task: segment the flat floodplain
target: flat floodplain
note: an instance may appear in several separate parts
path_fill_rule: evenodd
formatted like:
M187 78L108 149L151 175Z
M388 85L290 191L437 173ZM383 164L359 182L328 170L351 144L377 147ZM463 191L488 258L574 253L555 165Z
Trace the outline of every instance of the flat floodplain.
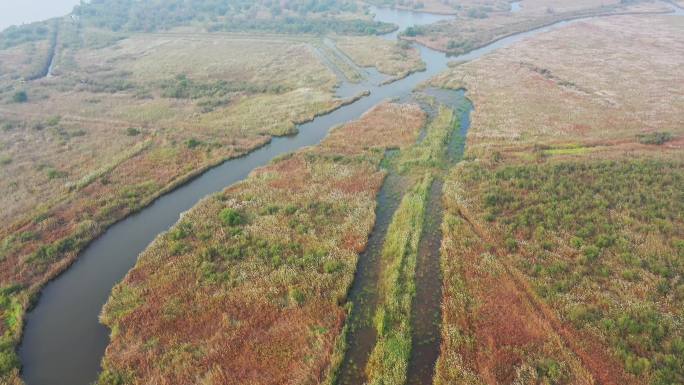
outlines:
M404 45L378 37L364 37L341 37L336 39L336 43L340 50L344 52L355 62L364 67L375 67L382 73L396 77L404 77L413 72L425 69L425 64L421 61L419 50L404 43Z
M676 85L684 55L680 39L684 22L676 16L617 16L575 23L509 47L474 62L458 66L439 79L454 88L466 87L475 107L464 162L453 169L445 184L442 259L444 282L442 346L436 374L437 384L523 383L532 382L564 384L669 384L682 382L682 334L681 237L684 231L681 194L684 184L681 141L682 93Z
M672 16L617 16L585 21L579 21L488 55L479 61L456 66L433 81L454 88L466 87L477 109L473 113L474 125L468 134L468 152L482 156L481 146L496 147L525 159L531 153L518 150L536 143L552 146L585 147L574 153L608 153L617 148L622 151L646 149L637 139L637 135L655 131L668 131L676 136L681 132L684 101L678 82L678 74L682 69L682 51L684 47L679 36L684 26L683 18ZM674 151L678 146L676 140L663 146ZM606 56L593 54L599 51Z
M354 274L358 253L363 249L373 223L376 194L384 178L384 172L378 168L386 148L404 147L415 141L424 121L424 113L415 105L382 104L368 112L360 120L338 127L318 146L275 160L271 165L257 170L245 181L206 199L184 216L180 222L151 245L121 284L117 286L103 313L103 321L113 329L112 341L104 360L105 370L100 381L118 378L133 383L146 383L163 379L182 382L200 377L219 383L275 383L287 380L321 382L328 378L332 360L339 359L345 310L342 305Z
M106 230L119 234L84 250L79 263L94 254L123 270L93 284L78 263L53 283L89 289L88 305L71 289L61 302L48 287L40 305L29 314L21 360L27 364L22 375L30 385L43 380L68 384L93 380L108 341L99 385L166 383L368 383L379 384L429 383L444 384L672 384L684 382L682 254L683 126L684 120L682 18L664 14L673 8L664 2L603 0L381 1L400 11L351 2L251 1L193 7L186 3L103 0L81 5L74 16L28 25L0 33L0 221L0 383L21 384L18 350L25 314L44 285L68 268L84 248ZM137 264L112 291L99 325L94 314L143 249ZM446 56L425 47L458 54L497 41L448 65ZM58 345L74 350L71 357L49 353ZM360 302L363 329L359 334L354 311ZM88 336L88 344L72 345L74 334ZM83 320L89 331L81 331L66 315ZM472 113L472 131L458 127ZM377 20L396 20L399 30ZM146 216L133 214L149 205Z
M24 314L44 284L69 267L82 249L114 223L147 206L157 198L228 159L238 158L268 144L272 138L297 134L297 126L340 107L359 95L337 96L337 87L345 82L318 52L323 40L318 35L268 29L266 24L252 25L253 33L223 32L221 25L189 21L187 26L127 25L115 27L109 24L115 8L102 12L50 20L4 31L0 37L0 192L3 196L0 215L0 316L5 322L0 322L0 375L18 379L19 362L14 350L22 335ZM328 24L315 15L303 17L300 9L297 22L354 33L377 33L372 27L376 25L351 7ZM391 63L399 59L388 57L380 61ZM130 15L143 11L135 6ZM107 7L103 2L87 6ZM359 26L370 26L371 30L361 30Z
M3 142L0 189L4 197L2 208L2 282L27 288L54 275L65 261L71 261L80 247L112 222L140 208L158 195L210 166L243 154L268 142L271 136L292 133L296 123L310 120L316 115L339 106L341 102L331 94L336 78L314 56L311 49L294 42L288 49L301 50L292 66L308 69L305 89L296 85L282 85L284 91L270 91L252 80L233 80L228 73L220 80L201 79L201 68L195 73L185 73L183 78L170 75L147 81L144 69L130 71L128 64L119 62L120 69L112 69L111 64L99 66L89 65L87 56L71 71L61 67L62 75L28 83L26 89L30 99L25 103L4 102L0 108L3 124L1 135ZM189 51L186 56L175 56L180 63L191 55L202 57L201 51ZM100 87L107 87L116 77L121 89L110 91ZM248 58L251 52L242 46L242 53ZM312 81L312 76L320 76L322 81ZM274 51L273 60L283 52Z
M605 1L601 0L572 1L566 0L546 1L524 0L516 3L520 9L512 13L509 2L495 6L480 4L464 8L455 18L449 21L434 24L415 29L403 35L402 38L414 40L434 49L454 54L461 54L490 43L507 36L562 21L595 16L604 16L612 14L633 13L664 13L671 12L671 7L664 3L644 2L627 3L616 0Z

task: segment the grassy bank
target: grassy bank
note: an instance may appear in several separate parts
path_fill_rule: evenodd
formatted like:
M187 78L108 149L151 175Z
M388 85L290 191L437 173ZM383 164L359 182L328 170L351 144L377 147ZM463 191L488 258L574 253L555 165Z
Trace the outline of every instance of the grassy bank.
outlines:
M268 166L257 170L246 180L206 199L186 214L169 232L162 235L142 254L137 264L115 290L104 311L102 319L112 330L112 341L107 351L100 383L148 383L152 381L187 382L202 376L209 383L235 384L246 383L276 383L295 378L299 381L324 381L337 358L346 312L342 305L353 276L358 254L364 247L374 219L375 196L384 178L379 166L386 147L404 147L414 141L423 122L423 113L415 106L384 104L367 113L359 120L336 129L319 145L278 159Z
M405 384L411 349L411 310L413 298L415 294L415 274L418 245L421 237L428 194L432 180L432 176L426 175L405 195L390 224L382 251L383 269L379 289L381 294L374 322L377 332L377 343L370 356L366 370L369 384Z
M470 191L461 182L461 177L457 170L465 166L460 166L448 176L444 189L445 218L442 225L443 237L441 253L442 257L443 286L441 352L436 365L435 384L441 385L457 383L476 385L487 383L525 383L529 382L555 384L592 384L591 377L582 364L567 347L552 325L537 309L537 305L510 275L505 260L506 250L488 236L487 228L474 225L465 214Z
M534 37L470 63L458 65L439 77L435 83L455 88L466 87L476 107L467 144L466 161L453 169L445 182L444 202L447 213L443 224L442 263L444 282L441 352L435 380L436 384L531 383L566 384L668 384L681 382L681 287L682 189L681 137L679 99L668 87L674 63L670 54L625 42L626 34L633 43L655 38L676 50L682 23L675 18L662 16L642 17L620 16L570 24L565 28ZM594 65L606 54L615 59L610 69ZM641 98L642 93L658 94L657 98ZM650 62L648 73L638 69ZM599 46L603 55L591 55Z
M155 199L223 161L243 155L268 143L272 136L295 134L297 124L329 112L349 102L332 97L335 77L314 54L310 38L283 38L182 33L165 35L140 34L127 38L122 37L101 45L92 46L86 41L96 33L89 29L77 30L72 24L61 20L56 62L57 76L26 83L19 80L20 72L30 71L33 62L44 62L43 51L48 49L49 39L18 43L0 51L0 190L4 197L0 212L0 288L3 296L0 307L0 378L17 380L19 363L14 351L21 337L24 312L34 303L42 286L69 267L86 245L114 223L143 208ZM4 58L21 59L14 70ZM15 103L13 94L24 91L25 98ZM248 65L254 61L271 63L257 67ZM242 51L239 58L224 53Z
M654 14L670 12L667 6L646 1L637 1L626 3L617 1L609 2L597 0L592 0L579 3L568 0L563 1L556 1L552 4L540 2L524 2L519 12L511 13L504 7L511 6L506 2L499 3L505 10L479 4L462 11L450 21L414 28L403 34L402 38L416 41L429 47L455 55L462 54L494 42L505 37L550 25L561 21L598 16L616 15L632 13L636 14L649 13Z
M413 72L425 69L425 64L422 60L418 49L405 43L392 42L379 37L339 37L335 40L338 48L351 58L354 62L363 67L373 67L377 68L379 72L398 78L402 78Z
M445 106L439 106L437 116L431 121L426 129L426 134L422 141L407 149L401 153L398 160L396 161L398 170L403 173L414 174L445 170L448 165L448 145L452 135L458 135L458 119L454 119L455 114L453 110Z
M416 291L416 282L415 278L419 244L424 233L425 219L430 189L435 177L440 179L451 163L449 145L456 143L453 137L458 135L461 119L455 119L455 111L444 105L434 102L431 107L436 109L435 115L426 127L425 136L417 143L401 151L397 157L392 160L392 165L402 174L414 180L414 186L403 198L390 224L382 251L382 270L379 285L379 299L374 322L377 334L376 344L371 353L366 369L369 384L402 384L406 382L412 351L413 328L411 324L413 303Z

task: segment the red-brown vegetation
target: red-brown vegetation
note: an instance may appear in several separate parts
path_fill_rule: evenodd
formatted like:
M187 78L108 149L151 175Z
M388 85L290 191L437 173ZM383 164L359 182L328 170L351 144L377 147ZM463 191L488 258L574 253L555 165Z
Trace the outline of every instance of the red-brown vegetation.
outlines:
M322 144L282 158L256 171L246 180L206 199L182 217L180 222L151 245L121 284L117 286L101 317L112 330L112 342L107 350L101 384L119 378L130 384L203 382L209 384L283 384L320 383L329 373L332 355L344 323L347 311L341 305L354 274L356 259L372 227L375 196L385 176L378 167L386 148L406 146L414 141L426 117L418 106L382 104L364 115L360 120L335 129Z

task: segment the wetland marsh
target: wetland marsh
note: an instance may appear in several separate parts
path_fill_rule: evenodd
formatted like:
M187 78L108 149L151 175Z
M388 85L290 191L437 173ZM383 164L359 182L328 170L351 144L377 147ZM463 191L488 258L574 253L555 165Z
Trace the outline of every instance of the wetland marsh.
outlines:
M197 10L187 27L176 17L168 31L161 20L122 17L113 28L94 5L81 4L77 18L28 27L26 36L10 31L0 62L0 80L27 90L11 94L12 85L0 91L3 128L2 187L14 198L29 190L32 201L13 200L0 214L13 221L0 234L0 317L0 379L14 385L58 385L174 383L268 384L298 382L348 385L387 384L506 383L531 379L557 384L605 382L666 384L680 378L681 329L672 307L681 302L680 265L674 262L682 225L673 193L682 186L678 99L668 77L677 63L662 52L662 43L681 53L675 38L681 11L661 16L671 5L659 3L566 7L540 17L538 3L526 0L489 6L421 3L394 7L331 3L311 10L237 7L240 17L212 18L206 9ZM613 171L659 187L660 194L640 193L648 213L639 210L623 185L606 187L606 173ZM479 35L454 43L441 39L463 16ZM610 278L630 290L618 296L586 293ZM591 185L597 204L585 195L570 203L567 180ZM635 91L615 72L633 73L645 60L653 63L636 77L648 82ZM598 46L616 61L592 73L575 69L595 66L600 57L584 54ZM27 158L18 145L48 142L48 156ZM642 49L637 59L624 45L609 43L626 32ZM606 214L600 229L590 227L588 217L620 208L619 218ZM11 181L20 169L41 183ZM98 168L81 177L78 166L95 160ZM109 142L104 155L82 149ZM574 58L542 56L539 46ZM228 57L223 50L244 50L245 57ZM637 154L633 162L617 167L626 154ZM660 255L654 255L653 239L661 240ZM620 311L632 297L642 302ZM496 316L508 308L506 326ZM644 300L642 288L659 293ZM236 25L258 34L235 33ZM89 127L102 133L95 143ZM267 64L254 67L249 56ZM422 6L444 14L420 12ZM649 98L634 97L647 88ZM44 69L26 64L48 62ZM644 176L657 169L658 179ZM585 37L592 28L604 32Z

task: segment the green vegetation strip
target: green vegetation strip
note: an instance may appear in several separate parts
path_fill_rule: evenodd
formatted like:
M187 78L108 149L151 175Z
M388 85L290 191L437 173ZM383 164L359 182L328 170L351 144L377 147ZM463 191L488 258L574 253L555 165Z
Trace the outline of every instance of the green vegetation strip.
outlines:
M450 136L455 129L452 123L454 120L454 114L453 110L447 107L441 106L437 115L428 126L426 135L423 141L416 145L402 152L398 164L399 171L403 173L408 172L414 173L419 170L423 170L428 171L436 168L441 169L446 168L447 150L447 146ZM457 119L455 125L459 124Z
M19 360L14 350L14 346L17 342L16 336L23 325L22 320L22 315L23 309L21 304L11 295L20 288L10 286L0 288L0 318L5 322L7 329L4 334L0 337L0 374L8 372L18 366Z
M427 174L414 188L405 195L389 227L382 254L383 262L386 266L382 275L380 303L376 314L375 321L378 337L376 345L371 354L367 368L368 384L375 385L405 384L411 349L411 311L412 301L415 294L415 272L418 246L422 231L427 200L432 177Z
M259 31L275 33L300 34L317 34L331 32L342 34L374 34L390 32L394 28L391 24L376 22L363 18L355 2L347 0L331 2L314 2L303 0L296 0L283 3L267 1L238 0L225 3L212 0L195 0L188 2L162 2L151 0L102 0L95 2L83 3L75 8L74 12L82 25L115 31L136 32L162 31L189 24L197 24L205 26L209 31ZM45 36L44 30L34 27L27 33L38 38ZM328 15L342 12L359 16L355 18L329 17ZM21 40L17 32L11 31L13 40Z
M440 106L437 115L428 125L425 138L419 143L401 152L395 162L398 170L403 174L418 176L418 182L404 197L390 225L382 253L383 269L380 285L380 299L374 322L378 337L367 366L368 384L379 385L405 384L407 379L409 362L411 358L413 328L411 324L411 311L416 291L415 275L419 244L423 230L430 189L434 178L447 169L451 161L457 161L461 159L449 159L449 144L458 144L452 138L460 127L460 119L454 119L454 111L446 106Z

